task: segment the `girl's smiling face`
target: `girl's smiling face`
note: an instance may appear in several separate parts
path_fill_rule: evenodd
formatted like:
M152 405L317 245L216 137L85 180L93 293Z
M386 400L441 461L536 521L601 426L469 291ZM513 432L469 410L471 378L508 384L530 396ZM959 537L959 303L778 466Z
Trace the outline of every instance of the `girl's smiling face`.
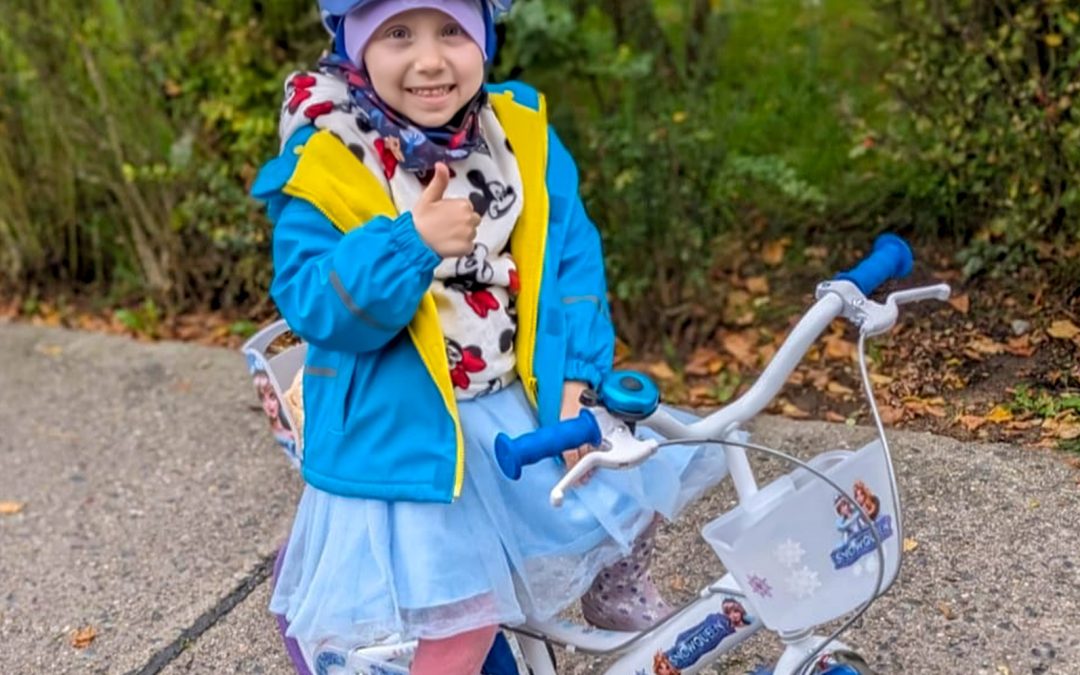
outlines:
M384 102L419 125L425 127L439 127L448 123L479 91L484 79L484 57L480 48L456 21L440 11L426 8L408 11L394 16L377 29L364 50L363 59L375 91Z

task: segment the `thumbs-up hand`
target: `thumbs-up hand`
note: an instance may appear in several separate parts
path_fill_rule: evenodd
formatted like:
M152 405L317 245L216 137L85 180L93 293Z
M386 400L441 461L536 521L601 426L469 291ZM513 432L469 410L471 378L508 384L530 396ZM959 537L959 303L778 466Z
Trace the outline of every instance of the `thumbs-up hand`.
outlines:
M474 243L481 217L476 213L469 199L443 199L450 179L450 172L446 164L441 162L435 165L435 175L416 203L412 210L414 225L420 236L429 247L443 258L459 257L470 254L474 248Z

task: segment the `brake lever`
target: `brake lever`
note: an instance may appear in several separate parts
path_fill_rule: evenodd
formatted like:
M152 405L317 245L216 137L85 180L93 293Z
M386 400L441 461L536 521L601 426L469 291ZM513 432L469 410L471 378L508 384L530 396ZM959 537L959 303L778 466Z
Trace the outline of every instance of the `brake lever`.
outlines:
M866 302L873 310L866 312L866 318L860 326L861 330L866 336L870 337L890 331L896 324L899 314L899 305L908 304L925 300L933 300L946 301L951 295L951 286L943 283L930 286L908 289L892 293L888 295L884 304L875 303L871 301Z
M599 456L604 450L596 450L589 453L565 474L551 491L549 497L550 502L553 507L558 508L562 506L565 496L565 492L577 485L579 481L599 464Z
M550 492L550 503L557 508L562 505L566 492L576 486L580 479L596 468L624 468L640 464L656 453L659 443L655 440L638 440L626 425L601 409L594 411L604 433L604 439L601 446L585 455L556 485Z
M841 315L850 320L859 327L861 333L868 337L879 335L890 331L896 324L899 314L898 305L930 299L945 301L951 296L951 287L945 283L895 292L889 295L884 304L867 299L853 283L846 281L832 281L819 284L816 294L819 300L827 294L834 294L840 297L844 304Z
M932 300L947 301L951 295L951 287L947 284L942 283L936 285L898 291L890 294L886 300L886 304L892 304L899 305L926 300Z

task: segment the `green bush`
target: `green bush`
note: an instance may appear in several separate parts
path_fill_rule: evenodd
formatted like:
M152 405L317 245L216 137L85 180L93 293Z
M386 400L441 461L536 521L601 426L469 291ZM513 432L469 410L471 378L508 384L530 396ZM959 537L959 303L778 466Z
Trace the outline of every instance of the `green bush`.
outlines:
M6 8L0 38L0 262L12 281L33 286L55 283L72 290L92 282L100 293L150 295L172 307L197 302L228 303L265 295L267 228L245 193L259 161L274 152L277 101L282 79L298 58L312 57L325 39L309 0L276 1L272 3L142 0L90 0L81 3L17 0Z
M879 72L877 39L861 26L873 16L857 2L832 2L819 6L788 0L725 2L520 0L511 14L501 76L520 76L548 92L556 124L578 159L586 204L604 236L620 334L641 346L669 336L684 346L710 338L725 301L721 279L748 257L748 242L785 235L802 239L811 228L828 228L837 218L853 222L871 215L887 175L876 152L866 151L882 95L873 86Z
M1037 244L1048 242L1064 248L1080 236L1080 120L1073 105L1080 91L1080 7L1064 0L961 0L949 3L936 0L878 0L882 14L889 19L896 61L888 77L901 105L893 150L900 166L909 166L909 196L912 216L930 233L951 235L970 245L965 255L969 272L1010 267L999 263L1026 259Z
M724 298L713 282L733 260L736 238L754 222L756 235L773 238L872 213L882 175L881 159L863 143L876 126L875 39L861 27L871 17L857 0L811 5L798 0L693 0L518 0L506 27L508 37L495 78L520 77L549 93L554 121L579 160L586 202L605 236L621 332L640 345L684 330L705 312L713 316ZM311 1L91 0L80 3L14 1L0 28L0 261L12 280L34 287L54 282L116 297L149 296L166 311L193 305L251 304L264 299L270 269L267 225L259 207L245 195L259 165L275 152L277 109L286 72L313 62L326 42Z

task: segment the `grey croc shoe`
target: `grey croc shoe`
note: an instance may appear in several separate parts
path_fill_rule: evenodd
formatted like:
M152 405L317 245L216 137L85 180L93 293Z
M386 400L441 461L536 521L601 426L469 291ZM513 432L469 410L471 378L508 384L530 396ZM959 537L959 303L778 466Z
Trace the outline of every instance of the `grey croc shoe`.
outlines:
M581 600L584 617L589 624L602 629L633 632L646 630L670 614L672 609L664 599L652 579L649 567L655 547L655 534L658 527L658 520L654 520L635 542L631 554L618 562L602 570Z

